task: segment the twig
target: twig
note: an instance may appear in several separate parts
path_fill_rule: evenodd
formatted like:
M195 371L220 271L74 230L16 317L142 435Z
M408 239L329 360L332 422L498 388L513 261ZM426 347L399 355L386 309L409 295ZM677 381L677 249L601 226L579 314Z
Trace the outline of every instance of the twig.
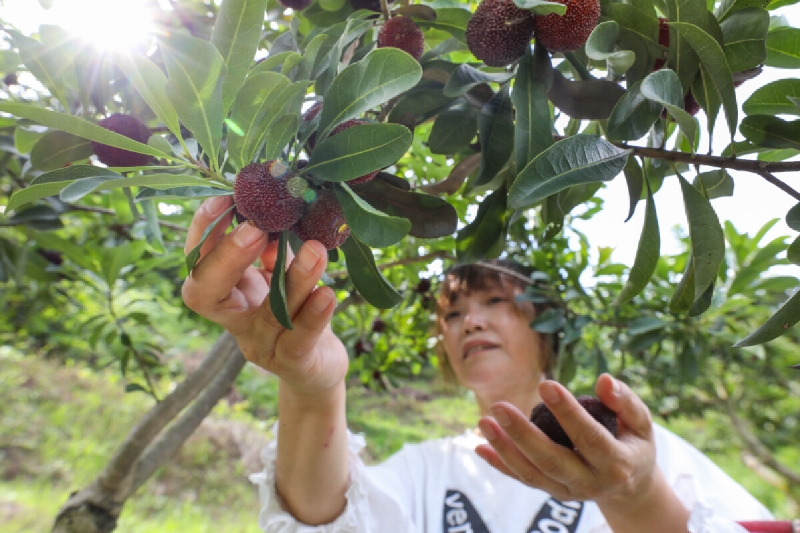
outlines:
M783 182L766 170L763 170L756 173L763 177L766 179L766 180L782 190L794 198L800 201L800 193Z

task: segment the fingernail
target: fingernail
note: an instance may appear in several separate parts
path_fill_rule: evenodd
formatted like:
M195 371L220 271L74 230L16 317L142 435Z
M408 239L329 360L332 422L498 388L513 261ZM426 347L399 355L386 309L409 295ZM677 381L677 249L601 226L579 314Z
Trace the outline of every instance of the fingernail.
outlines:
M546 403L551 405L559 403L561 400L560 395L555 384L546 382L541 385L540 390L540 394L542 398Z
M505 427L510 425L511 421L508 415L505 410L501 407L495 407L491 409L493 416L500 426Z
M496 433L494 429L490 424L486 423L482 423L478 425L481 431L481 432L486 439L491 441L497 438Z
M308 245L304 245L295 260L299 268L305 272L307 272L314 268L320 259L320 257L314 249L314 248Z
M621 387L620 383L617 379L613 378L612 379L612 392L615 396L619 396L619 395L621 391Z
M211 198L207 201L205 205L205 209L208 215L215 217L219 216L224 210L227 204L227 197L223 196L216 196Z
M316 294L311 303L311 310L315 313L320 314L326 310L330 303L330 298L329 294L325 293L326 294Z
M264 236L263 232L254 226L248 223L244 223L236 228L233 233L233 240L235 244L241 248L248 248L257 242L260 238Z

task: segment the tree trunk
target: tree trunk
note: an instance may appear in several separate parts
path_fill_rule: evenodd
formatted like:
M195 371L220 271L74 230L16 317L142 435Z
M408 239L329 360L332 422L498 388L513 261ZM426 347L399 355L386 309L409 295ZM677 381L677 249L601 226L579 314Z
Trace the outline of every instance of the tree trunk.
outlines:
M84 488L72 493L56 517L52 533L110 533L115 529L124 504L129 497L150 478L157 469L166 463L200 424L219 400L225 396L246 362L232 336L225 331L219 338L197 369L184 380L170 395L153 407L131 431L100 475ZM179 414L178 419L163 430Z

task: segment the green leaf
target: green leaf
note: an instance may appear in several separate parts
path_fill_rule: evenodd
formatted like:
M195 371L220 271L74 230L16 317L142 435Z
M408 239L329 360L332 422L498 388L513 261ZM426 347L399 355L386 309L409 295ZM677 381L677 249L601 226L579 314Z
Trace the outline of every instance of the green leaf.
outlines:
M712 137L714 128L722 103L720 96L713 84L710 76L705 69L701 69L700 75L695 78L691 90L694 98L705 112L707 119L707 130Z
M766 60L767 54L766 41L769 29L770 17L767 11L759 7L753 7L736 11L720 24L723 36L723 49L731 71L738 72L759 66Z
M72 63L65 64L57 47L47 46L10 28L3 28L10 35L19 52L19 57L27 68L59 101L64 109L71 109L65 91L66 87L62 83L65 77L70 75L66 72L72 67Z
M727 170L722 169L715 170L701 173L696 176L694 186L700 190L705 190L706 196L710 199L732 196L734 191L734 182ZM698 185L698 181L702 183L702 187Z
M473 13L467 9L459 8L436 8L437 17L435 21L431 21L419 20L415 21L420 28L433 28L445 31L466 45L466 26Z
M31 164L34 168L44 171L48 171L61 168L70 163L87 159L93 155L93 149L90 141L74 135L60 131L49 131L31 149L30 158Z
M785 220L788 227L795 231L800 231L800 203L798 203L789 210L785 216Z
M267 160L277 159L281 154L287 145L297 133L300 123L301 118L297 115L288 114L282 117L272 123L266 134L264 153L264 158Z
M374 179L368 182L352 186L353 191L375 208L389 215L409 220L411 224L409 235L418 238L438 238L452 235L457 230L458 218L456 210L449 202L436 196L401 189L384 180L381 173Z
M553 13L563 16L566 13L567 5L556 2L552 2L545 0L514 0L514 2L519 8L532 11L536 15L544 16Z
M399 95L413 87L420 80L422 73L420 65L413 57L398 49L386 47L372 50L362 60L348 66L335 78L327 93L320 119L318 140L324 140L335 126Z
M204 230L198 243L186 256L185 260L189 272L191 272L199 259L202 246L210 234L219 222L225 218L236 206L232 205L221 214Z
M633 265L626 282L615 301L615 305L622 305L628 302L641 292L647 285L655 272L660 256L660 234L656 210L651 190L648 183L644 223Z
M359 241L369 246L383 248L390 246L398 242L407 234L411 227L411 222L403 218L390 216L374 208L351 190L345 182L334 187L334 193L342 208L349 227Z
M156 202L150 201L143 201L141 204L146 223L145 230L145 235L147 240L155 250L161 253L165 252L163 237L158 221L158 210Z
M507 197L508 193L505 185L503 185L481 201L475 219L458 233L456 243L457 258L463 262L470 262L481 259L499 256L505 245Z
M128 177L117 175L83 177L67 185L60 193L60 199L65 202L76 202L90 193L124 187L144 186L151 188L169 188L189 186L208 186L207 180L196 176L188 175L162 174L147 174Z
M694 263L691 252L682 276L672 295L669 305L669 311L675 314L680 314L688 312L691 308L695 300Z
M766 41L767 55L765 64L771 67L789 69L800 69L800 29L794 28L782 28L768 32Z
M624 222L627 222L633 216L635 209L642 197L642 193L644 188L644 177L642 169L636 157L631 156L628 159L623 170L626 180L629 196L629 212Z
M433 154L454 154L466 148L475 137L477 133L478 121L478 110L468 104L455 106L437 115L428 138L428 147Z
M786 256L787 260L796 265L800 265L800 237L796 237L787 249L786 252Z
M311 154L308 165L303 169L303 173L308 173L324 181L338 182L351 180L395 163L410 147L412 139L411 132L404 126L396 124L368 124L349 127L317 144Z
M629 50L617 50L616 45L620 31L619 26L614 20L602 22L595 27L585 44L585 50L588 58L597 61L605 61L607 65L609 78L614 79L618 79L633 66L636 59L635 54Z
M585 183L609 181L623 171L630 150L621 149L596 136L580 134L559 141L538 156L520 172L510 189L508 203L510 209L516 210L531 207L547 197L571 186Z
M10 102L0 102L0 112L5 112L15 116L28 119L51 128L63 131L93 141L138 153L152 155L159 158L176 159L173 155L165 153L150 146L133 140L120 134L113 132L79 117L44 109L33 105Z
M90 165L74 165L72 166L49 172L38 177L27 187L14 193L11 197L6 208L7 212L39 199L59 194L62 189L74 181L89 176L122 178L122 176L107 169Z
M387 309L393 307L402 301L402 298L393 288L377 268L371 249L359 241L351 234L345 242L340 247L345 256L347 270L350 278L357 291L371 304L380 309Z
M743 347L752 346L768 342L782 335L800 320L800 291L796 291L767 321L743 339L736 343L733 347Z
M263 0L225 0L220 6L211 36L211 42L217 49L221 55L227 71L222 87L223 115L226 115L238 91L241 87L253 62L261 36L267 1Z
M514 123L514 111L509 92L509 86L505 85L502 89L495 94L487 103L482 106L478 122L482 155L479 172L475 185L480 186L489 183L507 164L513 152L515 128Z
M677 73L685 92L688 90L697 72L700 61L695 49L686 36L679 32L674 31L674 23L683 23L690 24L699 29L706 26L709 15L704 0L667 0L667 17L670 22L669 54L667 67Z
M138 202L152 198L156 198L160 201L167 200L203 198L216 196L231 195L234 193L230 190L211 187L190 186L188 187L179 187L160 189L154 189L145 187L141 187L139 193L135 196L135 201Z
M227 148L232 161L240 168L251 162L275 124L287 116L299 116L303 100L308 84L304 81L293 83L284 75L273 72L261 72L249 76L240 90L232 107L227 138Z
M738 122L738 110L732 74L723 50L717 41L706 32L694 25L682 23L670 23L670 26L677 29L681 36L686 38L699 57L703 67L720 97L732 137L735 133Z
M146 56L132 53L116 52L114 56L114 62L136 89L139 94L158 118L176 137L181 138L180 125L177 112L167 96L167 78L158 66Z
M477 85L484 83L504 83L513 77L513 73L495 72L484 72L467 64L460 64L453 72L448 79L443 90L443 94L448 97L459 97L465 95L469 90Z
M748 115L777 115L781 114L800 115L800 110L790 98L800 98L800 79L792 78L780 79L769 83L755 90L742 106L743 111Z
M725 241L723 231L716 213L708 200L695 188L685 180L682 176L678 175L683 195L686 214L688 220L694 276L694 301L699 300L716 279L725 251Z
M744 119L740 125L740 131L745 138L754 144L770 148L776 148L780 149L787 148L800 149L800 120L791 121L791 122L783 120L775 116L767 115L750 115Z
M693 116L684 110L684 100L682 88L677 75L669 69L662 69L647 76L641 83L640 91L644 97L665 107L675 119L683 133L689 141L690 145L694 150L699 139L697 121Z
M287 239L287 231L282 231L278 243L276 260L270 282L269 300L272 313L280 324L288 330L292 330L293 326L287 305L286 294L286 281Z
M515 114L514 129L514 139L516 155L516 165L518 169L524 168L528 163L554 143L553 134L553 121L546 91L546 79L552 68L547 51L541 46L537 46L532 55L529 46L519 62L511 96Z
M607 124L607 138L612 141L627 141L640 139L646 135L659 118L663 108L661 105L645 98L641 91L641 80L630 86L614 107Z
M209 42L187 35L175 33L161 43L160 48L168 72L167 95L174 106L183 125L193 133L194 137L209 157L213 168L217 168L219 149L222 135L223 117L222 85L226 75L226 68L222 57L216 47Z

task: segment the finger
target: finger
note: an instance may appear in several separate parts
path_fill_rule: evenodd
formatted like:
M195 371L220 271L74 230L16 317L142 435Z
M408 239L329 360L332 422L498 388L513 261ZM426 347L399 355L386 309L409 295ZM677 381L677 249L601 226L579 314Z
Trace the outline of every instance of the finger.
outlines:
M597 381L595 389L597 397L616 414L619 421L625 429L646 440L652 440L652 418L649 410L642 400L624 383L608 374L602 374Z
M287 308L291 317L295 315L309 296L315 289L327 265L327 251L321 243L312 240L304 243L298 251L297 255L291 262L287 270L286 281Z
M263 268L270 276L274 269L274 265L277 259L279 240L277 239L272 239L262 253L260 257L260 261ZM287 242L286 251L286 268L288 269L289 266L294 257L294 254L291 247Z
M280 357L295 360L312 352L319 341L320 336L328 325L335 309L336 303L336 298L332 289L328 287L319 287L313 291L303 303L293 321L293 329L282 333L278 341L277 347Z
M266 234L249 224L242 224L220 241L193 270L184 282L183 291L183 298L186 305L203 316L214 319L218 312L218 306L231 296L232 291L240 281L245 271L257 258L266 244Z
M223 213L227 209L232 205L232 197L228 196L216 196L206 200L195 213L189 228L184 248L185 255L187 255L200 243L203 234L207 227ZM233 217L232 212L218 223L209 235L201 248L200 258L204 257L223 236Z
M533 460L537 455L535 448L528 448L527 444L519 445L511 436L508 431L515 433L519 420L514 420L509 425L500 426L495 418L485 417L478 422L480 429L489 442L494 453L487 453L485 459L501 471L521 481L527 485L551 492L564 490L563 485L540 469ZM543 440L544 447L551 443L545 442L548 438L535 427L531 425L532 430L539 433ZM492 412L499 413L496 407Z
M591 465L612 455L615 451L617 444L615 437L601 424L595 420L575 398L575 397L560 384L551 380L541 383L539 390L542 398L561 425L575 447Z

